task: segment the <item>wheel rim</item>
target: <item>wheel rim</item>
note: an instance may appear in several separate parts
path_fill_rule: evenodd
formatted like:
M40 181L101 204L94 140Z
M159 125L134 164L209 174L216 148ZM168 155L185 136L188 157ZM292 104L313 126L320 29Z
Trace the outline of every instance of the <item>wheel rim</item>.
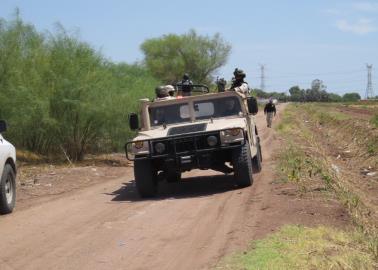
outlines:
M8 176L5 181L5 191L6 199L8 204L11 204L13 200L13 188L14 190L12 178L9 176Z

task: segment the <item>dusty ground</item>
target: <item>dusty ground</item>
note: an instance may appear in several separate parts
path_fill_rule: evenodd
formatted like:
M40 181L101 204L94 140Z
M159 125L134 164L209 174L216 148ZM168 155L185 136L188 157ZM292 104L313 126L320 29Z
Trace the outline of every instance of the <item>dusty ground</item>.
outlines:
M64 164L57 164L29 165L22 163L18 165L17 185L17 210L22 210L31 206L56 199L60 195L65 195L78 189L84 188L99 183L113 180L121 177L128 173L129 168L132 164L126 160L124 154L110 154L97 157L90 157L76 165Z
M278 229L281 225L290 223L310 225L323 224L341 226L348 226L349 219L346 213L336 200L315 190L307 197L298 196L296 187L278 182L274 173L275 160L272 158L282 142L273 130L265 127L264 117L261 113L257 116L264 157L262 173L254 175L255 181L253 187L238 189L233 185L232 176L224 176L211 171L205 172L197 171L186 174L183 183L161 185L158 198L151 200L140 200L136 194L131 167L91 166L70 169L64 168L56 168L24 177L25 183L19 190L19 199L16 211L12 215L0 216L0 269L209 269L225 255L245 248L250 240L258 238ZM280 105L278 119L284 106Z

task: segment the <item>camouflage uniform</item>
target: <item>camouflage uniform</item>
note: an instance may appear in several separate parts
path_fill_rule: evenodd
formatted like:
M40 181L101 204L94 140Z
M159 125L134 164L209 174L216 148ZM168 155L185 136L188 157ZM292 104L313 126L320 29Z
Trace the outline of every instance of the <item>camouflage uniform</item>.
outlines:
M246 75L243 70L236 68L233 74L234 74L234 77L230 90L238 92L245 95L249 95L250 91L249 87L247 82L244 81L244 79L246 76Z

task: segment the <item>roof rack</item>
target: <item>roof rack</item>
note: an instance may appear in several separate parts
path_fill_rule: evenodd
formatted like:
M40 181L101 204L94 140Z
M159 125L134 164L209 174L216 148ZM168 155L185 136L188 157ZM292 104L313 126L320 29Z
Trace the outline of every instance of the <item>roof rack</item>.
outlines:
M208 86L200 84L194 84L190 85L192 89L191 93L203 93L201 94L209 93L210 91ZM184 84L178 83L179 84L175 84L174 87L176 91L180 91L182 86L189 86Z

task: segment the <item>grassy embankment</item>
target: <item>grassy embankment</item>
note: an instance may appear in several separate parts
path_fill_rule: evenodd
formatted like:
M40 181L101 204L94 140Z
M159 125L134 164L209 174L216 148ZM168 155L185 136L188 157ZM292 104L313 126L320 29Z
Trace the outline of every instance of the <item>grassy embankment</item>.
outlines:
M253 243L248 251L241 255L235 255L224 262L218 269L378 269L378 234L377 201L378 179L375 173L378 169L378 149L377 110L376 104L363 105L357 113L353 108L356 106L350 103L347 107L341 105L313 104L298 105L293 103L286 110L283 118L277 129L287 143L279 155L279 164L278 173L282 181L295 183L300 194L311 193L315 185L318 188L320 182L324 193L335 194L347 209L355 226L351 232L328 227L309 228L293 225L282 228L280 232L271 235L266 238Z

